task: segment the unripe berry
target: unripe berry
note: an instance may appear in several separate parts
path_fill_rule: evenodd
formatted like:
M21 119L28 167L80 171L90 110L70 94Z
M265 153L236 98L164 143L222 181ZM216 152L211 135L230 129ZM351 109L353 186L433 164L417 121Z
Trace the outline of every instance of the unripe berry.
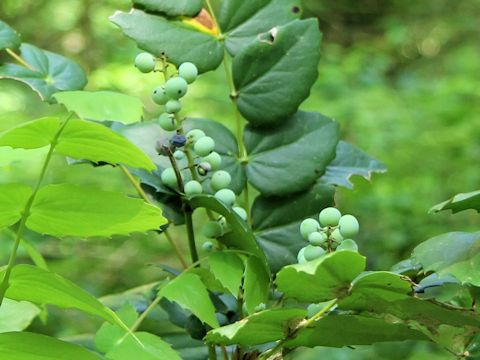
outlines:
M138 54L135 59L135 66L143 73L148 73L154 70L155 69L156 61L155 57L148 53L144 52L139 54Z
M198 70L196 66L193 63L189 62L185 62L180 65L178 69L179 76L186 80L186 82L190 84L194 82L196 79L198 75Z
M247 214L246 210L241 207L233 207L233 210L242 220L247 221Z
M301 249L300 250L297 255L297 260L299 264L303 264L307 262L307 260L305 258L304 254L306 247L305 247Z
M168 131L173 131L177 129L178 125L176 120L174 116L170 114L166 113L162 113L158 119L158 123L163 130Z
M191 180L184 185L184 191L187 196L191 196L201 194L203 191L202 185L197 181L195 180Z
M209 221L202 227L201 232L205 237L210 238L216 238L221 236L223 231L221 226L218 222L214 221Z
M339 223L339 230L341 234L344 238L349 238L353 237L358 234L359 230L359 225L358 221L354 216L350 215L345 215L340 218Z
M173 168L165 168L161 174L161 179L163 184L172 188L177 188L178 184L175 172Z
M168 102L169 98L166 93L165 90L164 86L160 86L156 88L155 89L152 94L152 99L156 104L160 105L164 105Z
M222 160L221 156L216 152L213 152L203 158L203 161L205 161L209 163L211 166L213 171L214 170L218 170L220 167Z
M323 226L337 226L339 221L341 217L341 214L339 210L333 207L329 207L322 210L319 215L320 224Z
M303 220L301 224L300 225L300 231L302 235L306 240L310 234L319 230L320 226L318 222L316 220L308 218L308 219Z
M197 155L202 156L206 156L208 155L214 150L215 146L215 142L211 137L205 136L196 141L194 145L194 150Z
M304 255L306 260L309 261L315 260L316 259L324 255L325 254L325 250L322 248L317 246L309 245L305 248L305 250Z
M332 239L338 243L340 243L344 239L342 235L339 230L340 229L335 229L330 236L331 236Z
M180 102L180 101L171 99L173 100L170 100L166 103L165 108L166 112L171 114L176 113L177 113L181 110L182 106Z
M343 250L358 251L358 246L354 240L350 239L346 239L339 245L338 246L336 250L338 250L336 251Z
M202 249L206 252L210 252L212 251L214 246L212 242L210 241L206 241L206 242L202 244Z
M327 240L327 235L325 234L326 233L314 231L316 232L312 232L308 237L308 240L312 245L319 246L326 242Z
M214 173L211 179L211 186L213 190L217 191L221 189L227 188L228 186L231 182L231 177L229 173L225 171L221 170L219 170Z
M228 189L221 189L215 193L214 197L218 200L230 206L232 206L234 203L236 199L236 195L235 194L232 190Z
M165 84L165 90L167 95L172 99L179 99L184 96L187 92L188 86L186 80L181 77L176 77L168 80Z
M188 131L186 135L188 141L194 143L200 139L201 138L205 136L205 134L202 130L198 129L193 129L189 131Z
M178 150L176 151L175 151L173 155L176 160L181 160L185 158L185 153L183 151L179 150Z

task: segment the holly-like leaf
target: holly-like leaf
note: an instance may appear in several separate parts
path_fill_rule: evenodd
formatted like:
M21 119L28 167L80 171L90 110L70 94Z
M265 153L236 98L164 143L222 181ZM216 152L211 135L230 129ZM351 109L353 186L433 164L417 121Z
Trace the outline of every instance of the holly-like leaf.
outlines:
M133 4L137 7L146 10L150 12L158 12L166 15L171 17L184 16L193 17L197 15L201 10L203 6L203 0L164 0L160 1L156 0L133 0Z
M4 299L1 307L0 308L0 333L15 331L21 331L27 328L35 317L40 314L40 308L29 302L23 301L18 302L13 300L8 299Z
M44 335L26 332L9 332L0 334L0 352L4 359L15 360L99 360L102 358L80 346L66 342Z
M429 212L439 212L445 210L451 210L453 214L464 210L473 209L480 213L480 190L467 193L461 193L456 195L450 199L432 207Z
M262 264L261 260L254 256L250 256L246 262L244 286L244 301L246 310L250 314L254 313L255 309L258 305L267 303L270 286L270 278L269 274L266 270L264 264Z
M21 184L0 184L0 229L14 224L21 219L22 213L29 198L31 196L32 190L29 186Z
M380 162L374 159L364 152L356 147L344 141L340 141L337 146L335 159L326 167L326 173L322 176L322 180L327 183L352 189L353 185L350 181L351 177L356 175L361 176L370 181L373 173L382 173L386 172L386 167Z
M254 126L263 126L281 123L296 112L300 104L308 97L310 90L318 75L317 67L320 56L320 33L318 29L318 22L314 19L296 20L286 25L277 27L259 36L234 57L232 70L235 86L238 92L237 102L239 111Z
M246 168L247 180L265 196L280 195L285 195L299 192L308 189L324 173L327 166L334 158L339 136L338 124L318 113L299 112L283 123L272 128L264 129L247 126L244 137L249 159Z
M8 48L17 48L21 43L21 39L19 34L12 28L4 22L0 20L0 50Z
M57 184L46 186L40 189L33 203L26 225L30 229L39 233L62 237L63 236L89 237L94 236L110 236L114 234L129 234L133 232L144 232L150 230L156 230L166 223L166 219L162 217L160 209L144 202L140 199L128 197L122 194L69 184Z
M114 121L126 124L136 123L142 120L143 112L143 104L141 100L135 97L120 93L108 91L98 91L94 92L82 91L65 91L54 95L55 99L66 107L70 111L74 112L81 118L86 120L103 121Z
M84 72L78 64L60 55L41 49L29 44L23 43L20 48L22 58L29 64L29 68L15 64L5 64L0 67L0 79L5 78L13 79L25 83L30 87L45 101L53 102L52 95L59 91L76 90L82 89L86 84L87 80Z
M365 258L356 252L350 251L341 251L328 254L318 259L303 264L291 265L285 267L277 274L276 283L279 291L283 292L287 298L294 298L302 302L307 302L318 303L346 296L353 280L365 269Z
M237 254L229 252L214 252L209 256L208 261L210 270L217 280L233 295L237 297L241 286L244 272L244 265L242 259Z
M413 258L416 262L421 264L424 272L428 272L432 271L442 275L452 275L458 279L463 284L467 283L476 286L480 286L480 232L475 232L471 233L465 232L451 232L434 237L422 243L415 248L413 252Z
M219 23L223 33L226 35L226 47L230 54L234 56L246 46L255 39L258 34L266 32L276 26L283 25L300 17L301 13L300 1L296 0L223 0L219 12Z
M215 69L221 64L224 54L224 45L215 37L208 33L199 31L194 27L178 20L169 20L160 16L146 13L140 10L133 10L128 13L117 12L109 19L115 24L120 27L125 35L134 40L141 49L148 51L157 56L165 54L169 61L177 66L184 62L191 62L195 64L200 73Z

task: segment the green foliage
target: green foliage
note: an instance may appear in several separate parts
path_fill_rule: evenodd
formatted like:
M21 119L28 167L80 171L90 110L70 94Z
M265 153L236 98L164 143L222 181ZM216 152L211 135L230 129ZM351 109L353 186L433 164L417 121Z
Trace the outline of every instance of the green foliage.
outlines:
M0 228L7 227L16 223L22 216L23 210L31 195L32 190L29 186L21 184L5 184L0 186Z
M9 299L5 299L0 310L0 333L19 331L25 330L31 323L40 313L40 308L31 303L26 301L19 301L19 302Z
M453 214L464 210L473 209L478 211L476 212L480 212L480 190L471 192L458 194L446 201L436 205L430 209L430 212L437 212L445 210L452 210Z
M17 48L21 43L21 39L18 33L12 28L4 22L0 20L0 50L7 48Z
M155 0L134 0L133 2L135 6L142 8L148 11L159 12L171 17L182 16L187 16L191 17L195 16L202 10L203 0L165 0L160 2Z

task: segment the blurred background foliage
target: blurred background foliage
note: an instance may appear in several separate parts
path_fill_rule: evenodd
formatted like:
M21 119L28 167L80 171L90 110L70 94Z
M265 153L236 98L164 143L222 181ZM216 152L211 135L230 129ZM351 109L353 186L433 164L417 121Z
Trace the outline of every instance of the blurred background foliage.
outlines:
M360 219L362 230L359 240L362 252L368 255L371 269L386 269L409 254L415 245L435 235L450 231L478 229L478 215L469 211L452 216L448 213L433 215L427 213L431 206L459 192L471 191L480 188L480 65L479 0L424 0L415 2L400 0L340 0L334 1L304 0L305 16L318 16L324 36L319 78L309 99L302 105L302 109L320 111L340 122L344 137L386 164L389 173L374 176L373 183L354 178L355 190L339 189L336 202L342 211L354 214ZM115 10L129 10L130 2L121 0L1 0L0 17L21 33L24 41L65 55L78 61L89 74L88 90L110 89L141 97L145 103L147 120L158 116L159 109L150 101L150 93L161 79L136 71L132 64L138 48L107 20ZM164 237L137 235L129 238L99 239L34 239L55 269L97 295L103 295L153 281L164 274L155 264L177 264ZM232 119L223 70L203 75L191 89L185 102L185 114L215 119L231 127ZM0 82L0 131L20 122L63 111L62 107L45 105L24 85L6 80ZM110 167L94 168L86 165L64 166L64 160L58 158L48 180L90 184L134 194L119 170ZM11 153L5 148L0 153L0 182L33 181L38 173L43 151ZM78 333L79 328L91 329L91 320L73 316L60 327L52 320L47 327L37 323L44 331L67 335ZM5 258L10 244L6 234L0 243L0 257ZM350 359L348 353L334 351L324 355L331 359ZM178 241L186 248L182 228L175 232ZM355 359L372 358L371 351L364 357L357 351ZM305 359L316 358L307 351ZM420 350L414 358L422 358Z

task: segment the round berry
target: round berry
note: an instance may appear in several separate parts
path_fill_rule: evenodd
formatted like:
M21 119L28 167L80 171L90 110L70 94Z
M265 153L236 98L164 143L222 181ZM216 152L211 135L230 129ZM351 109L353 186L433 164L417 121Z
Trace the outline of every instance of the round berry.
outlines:
M206 252L211 252L213 250L214 246L212 242L210 241L206 241L206 242L202 244L202 249Z
M305 246L304 248L300 249L300 250L297 255L297 260L299 264L303 264L307 262L304 255L306 248Z
M242 220L247 221L247 214L246 210L241 207L233 207L233 210Z
M154 70L155 69L156 61L155 57L148 53L144 52L139 54L138 54L135 59L135 66L143 73L148 73Z
M338 225L339 219L341 218L341 214L339 210L333 207L329 207L322 210L319 215L320 224L323 226L334 226Z
M306 260L309 261L315 260L316 259L324 255L325 254L325 250L322 248L318 246L308 245L305 249L304 255Z
M170 100L166 103L165 108L166 112L171 114L173 113L177 113L181 110L182 106L180 102L180 101L171 99L173 100Z
M165 84L165 89L166 93L170 98L175 99L179 99L187 93L188 85L187 81L181 77L176 77L168 80Z
M230 206L232 206L234 203L236 199L236 195L235 194L232 190L228 189L221 189L215 193L214 197L218 200Z
M184 191L187 196L191 196L201 194L203 191L202 185L197 181L195 180L191 180L184 185Z
M202 227L201 232L205 237L210 238L216 238L222 235L222 227L218 222L214 221L209 221Z
M185 158L185 153L183 151L179 150L178 150L176 151L175 151L173 155L176 160L181 160Z
M338 243L340 243L344 239L342 235L339 230L340 229L335 229L330 236L332 239Z
M194 145L194 150L197 155L202 156L206 156L208 155L214 150L215 146L215 142L211 137L205 136L196 141Z
M301 224L300 225L300 231L302 235L305 239L308 239L308 236L312 233L317 231L320 227L319 223L316 220L308 218L308 219L303 220Z
M170 139L170 143L173 147L177 148L182 147L184 146L186 142L186 138L184 135L176 134Z
M160 105L164 105L168 102L169 98L166 93L165 90L164 86L160 86L156 88L155 89L152 94L152 99L156 104Z
M174 188L176 188L178 185L176 174L173 168L165 168L161 174L161 180L164 185Z
M205 162L202 162L198 164L197 169L198 174L202 176L206 176L211 169L211 165L209 163Z
M211 179L211 185L213 189L213 190L217 191L221 189L227 188L228 186L231 182L231 177L229 173L225 171L221 170L219 170L214 173Z
M339 223L339 230L341 234L344 238L348 238L353 237L358 234L359 230L359 223L357 219L353 216L351 215L345 215L340 218Z
M348 250L357 252L358 250L358 246L354 240L350 239L346 239L339 245L338 246L336 250L338 251L341 250Z
M205 137L205 133L202 130L198 129L193 129L189 131L188 131L186 135L187 139L188 140L193 143L194 143L200 139L200 138Z
M176 120L174 116L170 114L166 113L162 113L159 118L158 122L161 128L166 131L173 131L177 129L178 125Z
M196 79L198 75L198 70L196 66L193 63L189 62L185 62L180 65L178 69L179 76L184 79L185 79L188 84L189 84L193 83Z
M319 246L323 244L327 239L327 235L325 234L326 233L314 231L316 232L312 232L308 237L308 240L312 245Z
M216 152L212 152L207 156L203 158L203 160L211 164L212 170L218 170L220 167L222 160L221 156Z

